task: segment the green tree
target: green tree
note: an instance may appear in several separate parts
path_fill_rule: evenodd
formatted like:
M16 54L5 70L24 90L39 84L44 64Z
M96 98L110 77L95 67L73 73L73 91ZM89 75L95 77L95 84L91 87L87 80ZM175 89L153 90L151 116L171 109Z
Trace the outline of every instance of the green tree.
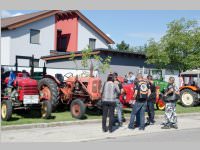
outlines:
M77 62L75 58L75 53L72 52L70 55L70 58L69 59L73 61L76 67L76 71L78 68Z
M109 68L110 70L110 64L112 57L110 56L108 56L104 59L98 55L94 55L94 59L96 60L97 64L95 67L97 67L94 69L98 69L100 72L101 73L105 73Z
M189 69L195 69L200 67L200 62L199 64L200 56L200 28L197 21L193 20L187 20L183 18L180 18L182 19L172 21L167 25L167 29L166 33L161 39L159 42L155 42L152 38L149 42L145 50L146 51L147 59L147 63L152 64L153 64L159 68L163 68L176 69L180 71L183 71Z
M111 56L107 56L106 58L102 58L101 56L94 54L92 54L92 50L88 45L88 47L82 50L81 66L89 69L91 66L93 70L94 67L95 71L97 69L101 72L99 73L104 73L110 68ZM73 52L70 56L70 60L74 60L73 61L75 64L77 68L77 62L75 58L75 54ZM94 61L94 62L92 61L93 59Z
M124 51L129 51L129 44L125 43L125 41L120 41L122 42L116 45L117 50Z
M142 46L139 46L131 47L130 46L129 51L135 53L133 52L144 54L145 53L146 45Z

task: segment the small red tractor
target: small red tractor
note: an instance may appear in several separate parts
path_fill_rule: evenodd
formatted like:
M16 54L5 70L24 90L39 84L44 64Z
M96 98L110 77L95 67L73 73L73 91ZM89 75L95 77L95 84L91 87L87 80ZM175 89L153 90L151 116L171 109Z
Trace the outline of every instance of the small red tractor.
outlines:
M131 103L129 103L133 100L134 92L134 86L136 85L132 84L124 84L122 85L123 89L123 93L120 95L119 99L120 97L120 102L121 102L124 108L126 108L131 107Z
M134 89L135 85L134 83L130 84L128 84L124 83L124 82L122 78L123 77L118 77L121 79L117 79L121 81L123 89L123 93L120 96L120 101L123 105L124 109L125 108L131 107L131 101L132 101L135 99L133 98L134 94ZM156 86L156 102L155 102L157 109L162 110L164 110L165 106L165 104L163 100L162 99L161 93L160 90L160 86Z
M101 86L101 79L96 77L93 77L91 73L89 77L81 77L75 76L71 73L68 73L63 76L62 74L56 74L55 77L50 75L45 75L43 79L40 80L38 86L39 90L43 93L43 96L47 99L51 101L54 108L56 107L58 103L62 103L68 105L66 106L70 106L70 110L73 118L81 119L85 116L86 108L89 107L89 108L98 106L99 103L98 103L101 98L101 92L100 94ZM64 77L68 79L64 80Z
M10 120L12 116L13 110L22 109L27 109L36 108L41 110L41 116L46 119L50 117L51 115L52 107L50 101L49 101L43 97L42 98L42 93L39 93L37 81L31 78L31 75L27 72L22 72L18 71L18 65L17 60L21 58L20 57L16 57L16 70L14 71L9 71L4 73L4 79L1 79L1 118L6 121ZM14 78L13 79L13 83L8 86L11 77L10 74L13 74Z

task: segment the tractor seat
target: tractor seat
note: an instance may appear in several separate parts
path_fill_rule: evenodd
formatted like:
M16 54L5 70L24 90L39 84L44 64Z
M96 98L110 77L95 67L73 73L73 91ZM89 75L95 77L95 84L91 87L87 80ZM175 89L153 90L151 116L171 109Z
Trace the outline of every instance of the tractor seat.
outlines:
M55 76L62 84L64 81L64 76L61 74L55 74Z

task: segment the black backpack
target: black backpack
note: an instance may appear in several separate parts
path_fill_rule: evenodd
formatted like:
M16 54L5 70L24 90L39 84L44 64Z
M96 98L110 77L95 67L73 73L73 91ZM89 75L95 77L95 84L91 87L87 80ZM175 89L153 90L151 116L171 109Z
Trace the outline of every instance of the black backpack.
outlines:
M138 88L138 92L137 97L139 99L147 99L148 97L148 92L149 88L148 87L148 83L145 81L139 81L137 84Z

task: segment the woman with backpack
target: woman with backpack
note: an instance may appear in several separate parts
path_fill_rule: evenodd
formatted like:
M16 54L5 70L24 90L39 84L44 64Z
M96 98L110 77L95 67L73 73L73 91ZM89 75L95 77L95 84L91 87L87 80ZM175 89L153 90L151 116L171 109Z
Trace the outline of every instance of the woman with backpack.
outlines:
M176 103L179 98L179 90L175 84L175 78L170 76L169 81L166 91L164 95L165 105L165 123L163 123L164 126L160 128L164 129L168 129L173 128L178 129L177 121L176 110Z

